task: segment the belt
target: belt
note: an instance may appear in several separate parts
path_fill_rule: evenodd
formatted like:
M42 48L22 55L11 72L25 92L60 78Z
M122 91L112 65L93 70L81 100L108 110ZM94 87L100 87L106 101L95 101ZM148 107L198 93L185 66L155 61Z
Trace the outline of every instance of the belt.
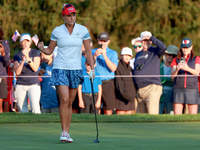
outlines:
M114 79L110 79L108 80L104 80L103 79L102 84L109 82L110 82Z
M92 97L92 93L82 93L82 95L84 95ZM98 94L99 93L94 93L94 96L97 96Z

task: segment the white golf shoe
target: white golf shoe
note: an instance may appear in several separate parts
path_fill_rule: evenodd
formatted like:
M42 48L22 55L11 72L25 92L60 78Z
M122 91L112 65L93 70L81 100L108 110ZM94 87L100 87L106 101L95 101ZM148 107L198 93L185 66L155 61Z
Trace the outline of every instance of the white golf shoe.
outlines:
M68 131L62 131L61 134L60 141L63 142L69 143L73 143L73 140L67 132Z

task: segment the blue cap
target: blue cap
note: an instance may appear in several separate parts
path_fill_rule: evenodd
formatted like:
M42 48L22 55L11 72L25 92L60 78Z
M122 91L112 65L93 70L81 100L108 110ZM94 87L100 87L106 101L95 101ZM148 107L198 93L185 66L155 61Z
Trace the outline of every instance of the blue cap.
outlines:
M191 39L187 38L183 38L181 41L181 48L186 47L188 48L192 46L192 42Z

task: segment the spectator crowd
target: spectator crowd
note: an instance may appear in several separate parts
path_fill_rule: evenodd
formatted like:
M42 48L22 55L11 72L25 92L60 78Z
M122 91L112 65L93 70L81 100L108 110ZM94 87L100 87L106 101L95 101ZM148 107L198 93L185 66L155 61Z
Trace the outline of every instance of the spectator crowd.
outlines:
M137 113L160 114L174 114L176 115L185 113L192 114L196 114L199 112L198 105L200 104L199 95L199 89L200 57L195 56L191 38L183 38L180 42L180 48L174 45L167 46L148 31L143 31L139 37L134 38L131 42L135 55L133 59L133 50L129 47L123 47L119 57L116 51L108 47L111 41L108 33L104 32L100 33L97 39L98 43L98 47L93 49L92 41L90 38L90 47L94 63L95 77L92 83L94 90L94 98L92 92L91 81L88 79L92 69L88 60L84 44L82 46L82 55L81 62L82 70L83 79L82 84L78 85L78 91L73 102L72 107L73 113L94 113L107 115L118 114L133 114ZM25 113L30 112L38 114L43 113L59 113L60 102L60 98L57 87L49 84L54 66L54 61L57 56L57 46L50 55L36 49L31 48L32 41L30 33L21 34L20 39L21 51L15 54L13 59L10 58L10 51L9 42L3 38L4 33L2 28L0 28L0 113L5 112L14 112ZM93 106L93 100L95 103Z

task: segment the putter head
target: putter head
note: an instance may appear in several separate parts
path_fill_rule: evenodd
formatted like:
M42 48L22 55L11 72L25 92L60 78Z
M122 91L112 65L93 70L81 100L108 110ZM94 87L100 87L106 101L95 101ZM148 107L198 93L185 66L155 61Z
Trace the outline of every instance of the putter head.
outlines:
M99 140L97 138L95 141L94 139L94 143L99 143Z

